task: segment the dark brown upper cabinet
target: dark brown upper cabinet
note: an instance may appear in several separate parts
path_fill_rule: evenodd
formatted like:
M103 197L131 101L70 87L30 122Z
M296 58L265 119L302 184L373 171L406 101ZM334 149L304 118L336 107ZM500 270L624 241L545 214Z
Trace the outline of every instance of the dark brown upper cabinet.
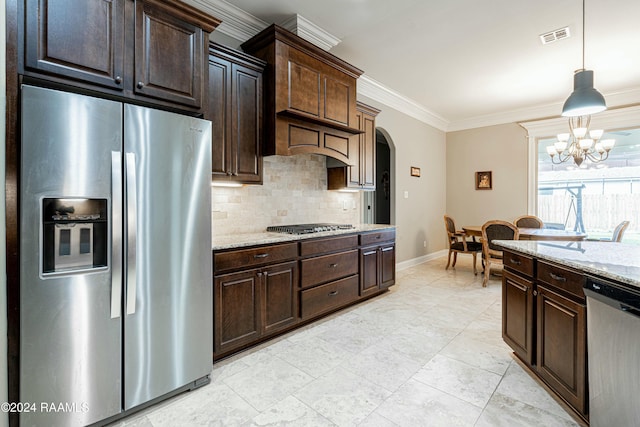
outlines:
M380 110L360 102L357 102L357 119L358 127L363 133L351 136L349 141L350 145L350 153L355 154L349 158L349 165L345 165L332 159L327 159L327 186L329 190L337 190L346 188L350 188L364 190L375 190L376 184L376 175L375 171L376 163L376 150L375 119Z
M220 21L180 1L140 0L25 0L23 4L24 22L23 39L20 44L23 51L20 57L19 71L23 74L106 94L195 111L202 110L204 92L206 88L206 57L208 34L216 28Z
M357 122L356 101L356 81L362 71L277 25L272 25L243 44L243 50L266 61L268 65L265 71L265 100L264 119L265 135L263 149L264 155L290 155L302 153L321 154L335 158L349 165L351 159L360 154L355 153L349 141L351 136L361 133Z
M209 52L209 89L207 118L212 121L212 180L217 181L228 181L252 184L262 184L262 158L261 154L262 134L262 75L266 62L243 53L215 43L210 43Z

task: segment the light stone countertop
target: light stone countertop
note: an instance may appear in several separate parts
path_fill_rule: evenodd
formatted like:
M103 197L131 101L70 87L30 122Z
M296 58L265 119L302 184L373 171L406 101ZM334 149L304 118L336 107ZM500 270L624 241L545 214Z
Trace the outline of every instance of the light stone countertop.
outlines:
M536 258L550 261L576 269L586 273L609 279L640 288L640 246L625 243L578 241L573 242L563 241L530 241L496 240L495 243L506 248L536 257Z
M357 224L351 229L302 234L301 235L273 232L243 233L220 235L213 235L212 248L213 251L238 248L260 245L282 243L320 237L327 237L365 232L370 232L389 229L395 229L395 225L377 224Z

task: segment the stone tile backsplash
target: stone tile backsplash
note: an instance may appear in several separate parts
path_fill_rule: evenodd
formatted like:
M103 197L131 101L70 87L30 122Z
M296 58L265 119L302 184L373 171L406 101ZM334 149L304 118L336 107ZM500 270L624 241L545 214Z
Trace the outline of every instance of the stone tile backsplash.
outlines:
M361 222L360 200L361 196L359 192L350 193L327 190L326 158L324 156L308 154L291 156L269 156L264 158L263 185L246 185L240 188L211 187L212 201L213 235L222 235L238 233L251 233L264 231L268 225L327 222L356 224Z

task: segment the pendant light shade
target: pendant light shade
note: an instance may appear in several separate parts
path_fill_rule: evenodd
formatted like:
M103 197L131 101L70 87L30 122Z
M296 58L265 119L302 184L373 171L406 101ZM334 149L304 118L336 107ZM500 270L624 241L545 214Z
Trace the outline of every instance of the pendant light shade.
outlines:
M574 90L564 103L561 116L566 117L572 117L590 115L606 110L606 105L604 97L595 89L593 84L594 78L594 74L592 70L588 70L580 69L575 72L574 77Z

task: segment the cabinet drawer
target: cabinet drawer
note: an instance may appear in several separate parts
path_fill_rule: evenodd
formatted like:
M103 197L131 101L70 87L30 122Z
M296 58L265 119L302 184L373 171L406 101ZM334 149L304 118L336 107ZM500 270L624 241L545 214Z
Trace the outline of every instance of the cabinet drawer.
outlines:
M358 244L358 235L351 235L353 236L348 236L305 241L300 243L300 256L306 256L352 249L356 248Z
M307 259L301 261L301 287L304 288L327 282L358 273L358 250L351 250L353 251L344 252Z
M524 275L529 277L533 277L534 271L534 262L532 258L521 254L505 250L503 253L503 260L504 266L511 270L518 272Z
M394 240L395 238L395 230L383 230L383 231L361 234L360 237L360 245L364 246L367 245L374 244L385 241Z
M287 243L289 244L275 245L243 250L238 250L226 252L214 253L214 270L216 274L222 271L242 268L243 269L250 267L268 263L272 263L295 259L297 256L297 243Z
M540 282L548 284L554 287L565 291L575 296L581 300L585 299L583 288L585 282L585 278L581 273L541 261L538 261L536 279Z
M307 319L328 311L335 309L354 301L358 298L358 275L349 277L310 289L301 291L301 315L302 319Z

